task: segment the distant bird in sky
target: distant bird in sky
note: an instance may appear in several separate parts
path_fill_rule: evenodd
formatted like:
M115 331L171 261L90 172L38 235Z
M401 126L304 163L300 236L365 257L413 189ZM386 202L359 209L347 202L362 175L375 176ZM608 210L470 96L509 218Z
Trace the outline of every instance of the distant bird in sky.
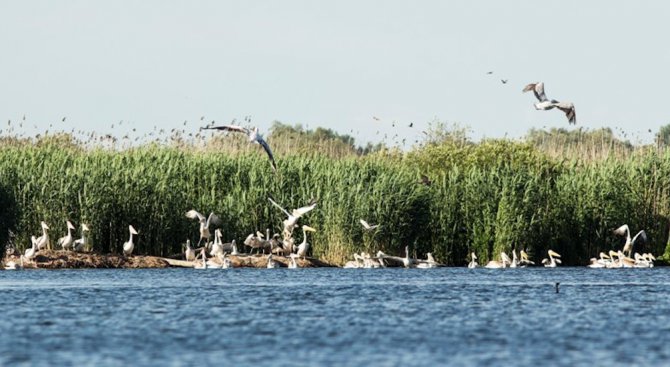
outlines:
M507 84L508 80L509 79L501 79L502 84Z
M409 126L411 129L413 127L413 123L410 123Z
M208 126L200 129L208 129L228 131L239 132L246 134L250 142L255 142L262 146L267 154L270 161L272 167L275 172L276 170L276 165L271 148L263 138L262 135L258 133L258 127L251 129L235 125L223 125L221 126Z
M372 120L378 121L381 119L375 116L371 117L374 119Z
M65 122L66 121L66 117L63 117L62 120L62 122Z
M489 71L485 74L489 75L493 74L493 71Z
M576 124L576 116L574 104L570 102L560 102L553 99L549 100L546 96L543 82L537 82L535 83L531 83L525 86L522 91L524 93L532 90L539 102L534 104L534 107L538 110L549 110L555 108L557 108L564 112L570 124Z

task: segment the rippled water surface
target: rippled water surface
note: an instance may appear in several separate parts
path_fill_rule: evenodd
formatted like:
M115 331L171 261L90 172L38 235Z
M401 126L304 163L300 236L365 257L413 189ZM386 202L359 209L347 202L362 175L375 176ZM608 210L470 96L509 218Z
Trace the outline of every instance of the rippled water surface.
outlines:
M303 365L415 365L556 365L670 365L670 277L669 268L608 270L579 268L490 270L484 269L443 268L439 269L248 269L214 270L173 269L157 270L90 270L1 272L0 365L167 365L222 364L290 366ZM554 282L560 282L560 294L555 292Z

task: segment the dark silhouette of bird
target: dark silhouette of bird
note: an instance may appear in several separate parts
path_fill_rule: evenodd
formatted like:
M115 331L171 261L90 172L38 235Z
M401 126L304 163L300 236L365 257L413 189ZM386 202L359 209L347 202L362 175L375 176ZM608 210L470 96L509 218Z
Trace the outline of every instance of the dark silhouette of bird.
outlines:
M413 127L413 123L410 123L409 126L411 129Z
M507 84L508 80L509 79L501 79L502 84Z
M62 120L62 122L65 122L66 121L66 117L63 117Z
M375 116L371 117L374 119L372 120L378 121L381 119Z
M431 186L432 184L432 182L428 176L424 174L421 174L420 180L416 183L421 184L427 186Z
M493 74L493 71L489 71L485 74L489 75Z

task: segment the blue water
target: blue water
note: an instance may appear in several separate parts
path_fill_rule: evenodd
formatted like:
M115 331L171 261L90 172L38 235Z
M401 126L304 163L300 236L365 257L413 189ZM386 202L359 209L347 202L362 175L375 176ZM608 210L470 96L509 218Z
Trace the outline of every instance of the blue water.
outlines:
M430 269L285 269L175 270L85 270L0 272L0 333L0 365L210 365L335 366L536 365L670 365L670 301L670 268L638 269L535 268L497 270L452 268ZM560 293L555 294L554 282L561 282Z

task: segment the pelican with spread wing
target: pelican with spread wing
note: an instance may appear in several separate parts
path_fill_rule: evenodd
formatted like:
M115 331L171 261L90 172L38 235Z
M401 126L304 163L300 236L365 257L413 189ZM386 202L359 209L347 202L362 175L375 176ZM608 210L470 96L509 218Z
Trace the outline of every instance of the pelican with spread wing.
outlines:
M220 126L215 126L200 128L203 129L216 130L229 131L243 133L247 135L248 139L251 143L255 142L262 146L267 154L271 164L274 171L276 171L276 164L273 155L272 150L259 132L257 126L251 129L240 126L234 125L224 125Z

